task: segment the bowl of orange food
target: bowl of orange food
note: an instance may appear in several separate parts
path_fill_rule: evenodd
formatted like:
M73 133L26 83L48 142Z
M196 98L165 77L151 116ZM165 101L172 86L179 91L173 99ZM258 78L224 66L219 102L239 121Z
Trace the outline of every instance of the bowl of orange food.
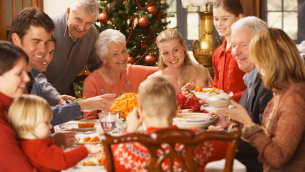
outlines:
M198 86L193 90L190 91L198 98L201 99L205 99L209 97L213 96L217 94L216 91L216 87L210 88L203 88L200 86Z

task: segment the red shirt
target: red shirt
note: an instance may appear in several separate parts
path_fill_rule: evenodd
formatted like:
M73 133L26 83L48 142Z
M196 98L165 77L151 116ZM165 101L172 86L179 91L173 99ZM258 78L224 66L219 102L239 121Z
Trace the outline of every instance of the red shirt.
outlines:
M143 167L148 161L150 156L149 152L146 147L139 143L135 142L113 145L112 148L114 158L115 170L121 172L130 172L128 171L140 172L145 171ZM198 146L195 150L194 155L194 160L199 163L198 171L203 172L205 167L208 162L219 160L224 158L226 154L226 151L228 147L228 143L219 141L207 141ZM174 171L181 171L181 164L177 159L173 164ZM164 171L169 171L169 161L163 161L162 167ZM146 134L150 134L150 133L161 128L147 128ZM183 148L183 144L176 144L175 149L179 149ZM169 149L169 145L163 145L163 149L165 150ZM156 156L162 156L163 152L159 151ZM103 163L106 168L106 158ZM171 127L176 127L175 125ZM196 131L198 130L194 129L196 133Z
M16 138L16 135L13 129L9 124L7 118L8 106L10 105L13 100L12 98L8 97L0 92L0 156L0 171L11 172L21 171L24 172L37 171L31 165L24 154L23 153Z
M22 139L20 140L20 144L25 154L28 158L32 165L40 171L47 172L59 172L66 169L76 165L77 163L83 159L88 156L88 152L85 146L83 145L77 147L69 151L64 152L62 149L55 145L53 140L48 138L46 139Z
M241 71L238 66L237 62L231 54L232 46L226 51L225 49L227 40L225 38L222 45L216 49L213 55L213 59L212 59L214 70L214 76L213 87L217 87L217 88L222 90L227 93L232 92L233 92L233 97L234 101L239 102L240 99L243 93L246 88L246 86L244 83L243 77L245 74L245 72Z
M199 102L200 99L195 96L191 97L193 98L188 98L184 96L180 91L176 96L177 96L177 103L180 107L180 110L185 109L192 109L194 113L195 112L201 112L200 110L201 104Z

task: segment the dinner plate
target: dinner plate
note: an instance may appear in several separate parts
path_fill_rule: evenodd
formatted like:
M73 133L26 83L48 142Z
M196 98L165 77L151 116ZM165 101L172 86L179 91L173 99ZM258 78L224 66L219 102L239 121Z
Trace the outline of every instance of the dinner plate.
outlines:
M105 170L104 166L100 163L98 165L92 166L85 166L84 167L83 162L91 161L97 164L98 162L98 160L96 158L92 157L88 157L78 163L73 167L71 168L74 169L85 171L105 171Z
M100 142L102 141L92 142L82 142L84 137L76 137L75 143L76 145L89 144L94 144L94 145L102 143ZM80 140L78 143L78 138L80 138ZM94 136L90 136L91 138Z
M78 122L74 122L76 123L67 123L58 125L60 129L72 129L72 128L77 131L91 131L96 130L96 127L86 128L78 128ZM84 121L79 121L82 122Z
M209 105L202 105L201 108L202 108L208 112L212 113L216 113L218 110L222 110L230 108L231 108L235 107L233 105L229 105L229 107L227 108L216 108Z

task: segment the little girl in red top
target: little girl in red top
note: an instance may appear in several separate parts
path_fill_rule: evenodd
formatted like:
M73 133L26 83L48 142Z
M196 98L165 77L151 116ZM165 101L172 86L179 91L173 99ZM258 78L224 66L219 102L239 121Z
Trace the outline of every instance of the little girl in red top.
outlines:
M101 147L93 145L83 145L79 146L72 150L64 152L63 150L55 145L53 140L49 138L50 129L52 128L51 122L53 115L50 106L46 100L37 96L33 95L23 95L23 96L15 100L12 104L9 109L8 118L9 122L14 129L19 139L20 146L24 153L27 157L31 163L38 171L51 172L60 171L76 165L78 162L88 156L88 153L95 154L101 153Z
M191 84L204 87L211 87L213 82L208 70L203 66L199 64L193 63L188 63L183 66L180 72L180 76L179 77L178 82L181 87L187 84L187 83L191 83ZM200 99L194 96L190 98L185 97L180 91L177 95L177 103L180 107L180 113L185 112L200 112L200 109L201 105L199 102Z

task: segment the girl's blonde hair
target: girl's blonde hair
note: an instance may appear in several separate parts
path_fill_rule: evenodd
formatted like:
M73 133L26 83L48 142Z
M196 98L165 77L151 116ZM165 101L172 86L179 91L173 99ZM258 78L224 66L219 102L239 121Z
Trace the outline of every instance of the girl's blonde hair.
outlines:
M212 80L208 70L202 65L194 63L188 63L183 66L180 72L180 73L179 77L178 82L181 87L190 82L194 76L196 80L199 78L204 78L206 81L207 86L213 85L212 84Z
M175 29L167 28L169 29L164 30L160 33L156 39L157 45L159 48L159 44L165 41L171 40L173 39L177 39L182 46L185 47L184 56L185 54L184 64L191 63L193 63L192 62L189 55L187 51L187 47L185 46L184 42L180 33ZM161 53L159 53L159 55L158 66L160 70L163 70L168 67L167 66L163 61L163 58Z
M50 106L46 100L42 98L35 95L31 95L27 94L28 95L23 95L23 96L14 100L9 109L8 116L8 120L10 124L14 129L18 137L20 134L20 132L27 131L33 132L38 125L40 123L53 118L52 110L51 110Z
M251 39L249 54L250 52L250 58L254 63L264 71L262 78L266 88L274 91L279 90L286 89L290 87L292 83L297 83L305 80L305 68L296 45L283 30L274 28L268 28L259 33Z

